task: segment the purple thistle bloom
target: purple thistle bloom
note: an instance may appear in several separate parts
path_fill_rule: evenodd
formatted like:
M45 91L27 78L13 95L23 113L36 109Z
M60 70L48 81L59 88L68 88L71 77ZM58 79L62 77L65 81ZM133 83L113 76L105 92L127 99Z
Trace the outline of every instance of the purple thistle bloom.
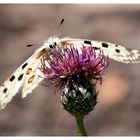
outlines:
M88 114L93 109L97 102L97 93L95 86L92 82L93 79L98 80L102 83L102 73L107 67L109 63L109 59L105 56L101 50L98 50L98 51L97 55L93 47L88 47L82 46L84 47L78 49L73 46L68 46L64 49L59 48L52 49L50 57L44 56L42 60L41 61L42 65L41 66L41 70L50 84L51 85L55 87L62 88L62 92L60 100L66 110L74 116L84 116Z
M65 80L66 81L74 75L77 74L82 73L87 76L88 79L102 79L101 73L107 68L109 63L109 59L105 56L101 50L99 51L98 56L95 52L94 48L92 47L84 47L78 50L79 49L74 48L74 46L70 46L69 48L64 49L58 48L52 49L52 55L49 57L44 56L42 60L41 61L42 65L41 66L41 70L45 76L47 80L54 84L53 85L62 87L60 86L64 85Z

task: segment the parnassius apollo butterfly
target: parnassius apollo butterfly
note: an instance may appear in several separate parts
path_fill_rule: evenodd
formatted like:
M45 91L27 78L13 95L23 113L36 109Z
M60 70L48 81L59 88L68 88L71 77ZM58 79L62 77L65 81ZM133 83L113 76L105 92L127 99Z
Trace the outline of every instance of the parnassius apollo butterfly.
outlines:
M123 46L103 41L88 40L84 39L80 39L64 38L60 39L57 37L50 37L40 48L36 50L34 54L21 65L4 83L0 88L0 109L4 109L7 104L8 103L9 103L19 90L22 86L22 98L26 97L28 95L27 94L31 93L34 88L43 80L43 76L42 73L39 68L41 65L41 60L44 55L50 55L50 52L53 47L59 47L63 49L64 48L69 46L70 47L71 45L79 49L84 46L94 47L95 48L95 52L97 53L101 50L103 51L104 55L109 57L111 59L124 63L140 63L140 51L128 48L123 47Z

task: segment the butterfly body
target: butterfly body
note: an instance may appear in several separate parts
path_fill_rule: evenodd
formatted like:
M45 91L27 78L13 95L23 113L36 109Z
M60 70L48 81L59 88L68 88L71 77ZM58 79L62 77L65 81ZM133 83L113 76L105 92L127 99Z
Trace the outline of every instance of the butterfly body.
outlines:
M63 48L72 46L75 47L80 50L83 46L92 47L94 47L96 52L97 52L98 54L101 49L106 57L107 56L112 59L123 63L140 63L140 51L126 48L120 45L115 44L103 41L99 41L91 40L64 38L60 39L57 37L50 37L49 39L44 42L43 46L42 46L36 50L34 54L21 65L4 83L0 88L0 109L3 109L12 99L18 92L21 87L22 87L22 98L26 97L29 93L31 93L33 89L37 87L40 82L44 79L43 75L39 68L41 67L41 60L44 55L46 56L50 56L51 54L51 49L57 47Z

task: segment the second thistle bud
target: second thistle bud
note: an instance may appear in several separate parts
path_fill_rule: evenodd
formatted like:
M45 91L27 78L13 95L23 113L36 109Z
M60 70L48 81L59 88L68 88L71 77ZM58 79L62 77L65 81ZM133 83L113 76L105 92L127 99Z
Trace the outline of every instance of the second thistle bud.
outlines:
M87 115L90 111L92 111L97 102L97 93L94 86L90 83L92 82L86 79L88 78L84 75L82 74L75 74L69 79L65 87L61 96L61 102L66 110L71 114L75 116L83 116Z

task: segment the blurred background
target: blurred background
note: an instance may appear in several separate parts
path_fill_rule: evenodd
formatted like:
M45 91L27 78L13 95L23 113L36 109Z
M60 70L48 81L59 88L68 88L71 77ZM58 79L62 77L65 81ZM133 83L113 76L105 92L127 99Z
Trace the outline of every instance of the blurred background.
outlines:
M2 4L0 7L0 83L2 84L12 73L19 66L39 47L35 46L28 48L25 46L28 44L42 42L52 35L54 31L58 26L58 25L63 17L65 21L58 33L60 37L67 37L88 39L103 40L133 48L140 50L140 5L125 5L127 4L119 5L110 5L106 4L102 5L90 4L72 4L68 5L64 4L42 5L6 5ZM98 98L98 103L95 108L85 119L85 125L89 135L92 136L140 136L140 64L124 64L112 61L111 64L105 75L105 79L102 85L99 86L100 92ZM21 98L21 92L18 93L5 109L0 112L0 135L3 136L69 136L77 136L78 132L74 118L64 110L59 100L60 93L56 93L56 90L51 88L46 87L40 84L33 92L33 93L23 100Z

